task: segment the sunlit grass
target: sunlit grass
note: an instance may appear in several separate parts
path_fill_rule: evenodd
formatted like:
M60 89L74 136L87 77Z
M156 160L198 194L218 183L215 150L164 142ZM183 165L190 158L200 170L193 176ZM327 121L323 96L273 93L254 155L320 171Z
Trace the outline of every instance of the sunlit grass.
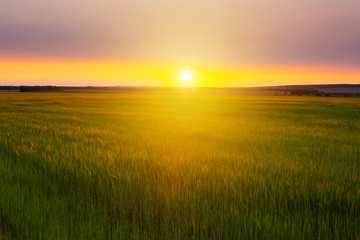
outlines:
M34 239L249 239L355 239L360 237L360 140L360 99L304 97L244 96L227 93L203 93L185 92L179 93L123 92L119 93L70 93L0 94L0 234L3 238Z

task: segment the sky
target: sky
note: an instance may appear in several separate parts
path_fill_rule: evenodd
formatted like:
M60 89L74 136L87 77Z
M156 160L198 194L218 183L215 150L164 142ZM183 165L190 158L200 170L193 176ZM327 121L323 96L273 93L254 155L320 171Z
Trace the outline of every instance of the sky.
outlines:
M195 75L188 86L211 86L222 87L303 84L360 83L360 0L354 0L157 0L0 0L0 85L93 85L182 86L186 83L181 81L181 72L190 71Z

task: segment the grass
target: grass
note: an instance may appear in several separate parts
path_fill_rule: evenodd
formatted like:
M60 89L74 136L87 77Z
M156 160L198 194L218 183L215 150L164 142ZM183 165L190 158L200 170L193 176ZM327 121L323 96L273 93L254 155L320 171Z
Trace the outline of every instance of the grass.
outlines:
M360 98L285 97L265 96L242 96L231 93L158 93L136 92L113 93L0 93L0 239L360 239Z

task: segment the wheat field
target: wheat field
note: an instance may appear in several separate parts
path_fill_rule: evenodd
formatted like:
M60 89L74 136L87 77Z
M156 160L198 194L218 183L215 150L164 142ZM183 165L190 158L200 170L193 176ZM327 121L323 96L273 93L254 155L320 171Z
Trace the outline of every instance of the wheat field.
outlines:
M121 91L117 92L10 93L0 93L0 239L360 239L360 98L335 98L244 95L224 91L182 92Z

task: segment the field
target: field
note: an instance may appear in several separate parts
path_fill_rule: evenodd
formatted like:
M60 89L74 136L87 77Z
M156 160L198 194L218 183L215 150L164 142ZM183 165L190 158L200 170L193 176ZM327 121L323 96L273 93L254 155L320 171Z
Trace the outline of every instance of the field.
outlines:
M224 92L161 92L113 92L18 93L0 93L0 239L360 239L360 98L297 97L285 96L248 96Z

